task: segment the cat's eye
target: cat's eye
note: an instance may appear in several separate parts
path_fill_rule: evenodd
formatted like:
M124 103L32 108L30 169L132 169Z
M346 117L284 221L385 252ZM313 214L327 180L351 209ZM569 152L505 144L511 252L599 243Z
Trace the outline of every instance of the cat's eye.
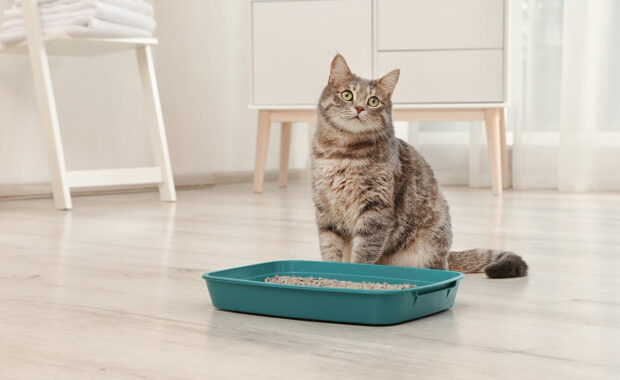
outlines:
M379 101L377 97L373 96L374 97L369 98L367 104L372 107L377 107L379 105Z
M351 91L347 90L346 90L341 93L341 98L346 101L349 101L353 99L353 95Z

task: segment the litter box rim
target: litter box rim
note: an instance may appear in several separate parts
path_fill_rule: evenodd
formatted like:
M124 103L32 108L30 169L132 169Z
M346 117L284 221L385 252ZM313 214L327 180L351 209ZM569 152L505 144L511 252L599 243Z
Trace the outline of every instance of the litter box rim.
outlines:
M259 265L266 265L282 263L325 263L324 261L306 260L275 260L270 261L229 268L203 273L202 278L208 281L214 281L228 283L232 283L275 288L282 288L313 292L325 292L365 294L380 295L391 295L401 293L416 293L416 295L421 295L435 291L464 278L464 274L456 271L411 267L394 266L374 264L350 263L341 263L333 262L336 264L357 265L371 267L379 267L402 268L408 270L414 270L420 272L434 272L439 271L453 274L453 276L447 279L429 284L402 289L380 290L356 289L324 287L316 287L301 285L292 285L275 283L271 283L260 281L226 277L219 275L223 272L234 270L239 270L252 267Z

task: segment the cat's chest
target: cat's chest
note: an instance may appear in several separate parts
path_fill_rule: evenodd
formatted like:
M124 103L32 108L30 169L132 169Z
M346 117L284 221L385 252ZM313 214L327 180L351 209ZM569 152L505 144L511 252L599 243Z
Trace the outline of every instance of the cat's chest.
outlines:
M313 173L313 178L315 195L324 207L324 211L331 215L334 220L338 220L348 224L354 222L359 218L360 212L369 201L376 197L384 198L391 192L392 186L389 180L389 173L382 167L377 165L371 166L345 160L318 160L314 162Z

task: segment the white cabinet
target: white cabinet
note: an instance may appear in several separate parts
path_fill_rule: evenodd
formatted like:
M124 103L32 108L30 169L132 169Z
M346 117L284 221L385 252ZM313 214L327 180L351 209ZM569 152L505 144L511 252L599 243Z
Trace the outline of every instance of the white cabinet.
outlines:
M507 0L254 0L251 7L252 67L250 106L259 110L254 181L254 192L262 192L270 128L273 122L281 122L279 185L285 187L292 121L316 121L316 105L321 91L327 83L330 63L337 51L344 55L354 73L366 78L377 78L396 68L401 68L400 78L393 95L393 120L481 120L486 124L493 193L500 194L507 183L508 165L505 134L504 109L507 103Z
M255 105L299 105L316 104L321 91L327 82L329 71L329 65L334 55L339 52L345 56L349 63L359 75L367 77L372 76L372 37L371 0L320 0L316 1L255 1L252 5L252 49L253 79L252 98Z
M252 78L250 100L251 106L261 109L294 108L307 109L314 108L328 77L329 63L337 52L343 54L354 72L363 77L376 78L395 68L401 68L401 77L394 93L394 103L400 108L441 107L505 104L507 91L505 0L253 0L252 5Z

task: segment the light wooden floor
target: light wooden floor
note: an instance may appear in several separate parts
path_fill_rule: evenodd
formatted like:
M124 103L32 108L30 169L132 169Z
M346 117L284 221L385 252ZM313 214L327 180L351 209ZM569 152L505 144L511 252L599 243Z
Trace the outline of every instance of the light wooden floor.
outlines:
M496 378L508 379L611 378L620 376L620 195L561 195L553 192L531 193L507 192L502 198L490 196L490 190L446 189L454 220L455 249L478 246L511 249L523 255L532 269L528 279L490 280L481 275L469 275L463 280L454 308L441 314L396 326L370 327L271 318L213 310L201 274L205 271L275 259L319 259L319 254L308 183L296 183L281 191L269 182L263 195L254 195L249 184L225 186L180 192L178 204L161 204L156 193L75 198L75 209L70 212L55 211L51 200L0 201L0 378L237 378L327 379Z

